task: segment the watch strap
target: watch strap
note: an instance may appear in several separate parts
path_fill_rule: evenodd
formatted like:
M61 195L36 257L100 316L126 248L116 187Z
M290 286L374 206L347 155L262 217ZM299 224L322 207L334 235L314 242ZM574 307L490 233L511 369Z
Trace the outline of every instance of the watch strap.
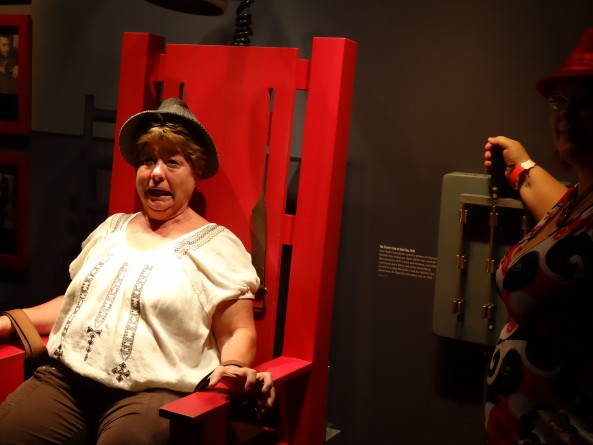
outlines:
M508 176L508 180L512 187L517 190L519 189L522 182L523 178L527 173L531 169L537 165L533 160L529 159L529 160L523 162L515 167Z

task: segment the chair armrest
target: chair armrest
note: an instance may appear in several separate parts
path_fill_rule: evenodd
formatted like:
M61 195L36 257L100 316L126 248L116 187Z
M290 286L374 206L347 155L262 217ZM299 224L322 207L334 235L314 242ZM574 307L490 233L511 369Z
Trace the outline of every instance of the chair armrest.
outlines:
M275 385L281 385L295 377L303 374L309 372L312 367L312 363L311 362L291 357L284 356L280 356L255 367L258 372L271 372Z
M24 350L8 344L0 345L0 374L2 378L0 382L0 403L4 400L8 394L12 392L19 385L23 382L24 376L24 366L25 354Z
M227 394L213 391L204 391L190 394L182 398L164 405L160 409L160 416L170 419L182 419L196 421L211 414L215 411L222 411L226 412L228 408Z
M160 416L171 419L183 419L195 421L200 420L201 417L209 415L213 410L228 410L227 393L223 385L220 392L215 391L207 391L194 393L172 402L165 405L160 408ZM309 371L312 365L311 362L289 357L282 356L260 365L255 368L258 372L271 372L275 385L279 385L284 383L292 378Z
M2 364L11 362L11 361L24 359L24 351L23 349L10 344L0 344L0 361Z
M3 376L0 380L0 403L5 399L7 395L15 389L24 381L25 373L26 351L24 350L20 341L4 344L0 344L0 376ZM41 339L44 344L47 344L48 336L41 336Z
M200 443L216 445L226 445L226 427L229 403L226 394L212 391L205 391L191 394L161 407L159 412L160 416L170 420L170 444L187 444Z
M194 393L160 407L160 416L170 420L170 430L172 443L191 443L196 440L197 435L201 435L203 443L214 444L226 444L226 429L229 404L227 399L228 391L223 385L219 385L215 390ZM281 356L263 364L259 365L255 368L258 372L271 372L276 387L281 386L297 376L307 373L312 367L313 363L295 358Z

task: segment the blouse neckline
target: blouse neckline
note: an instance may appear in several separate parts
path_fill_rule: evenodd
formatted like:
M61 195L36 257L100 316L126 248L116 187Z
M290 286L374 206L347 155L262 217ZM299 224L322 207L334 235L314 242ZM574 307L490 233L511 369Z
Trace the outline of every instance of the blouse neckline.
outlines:
M160 245L153 248L149 248L145 249L133 247L129 242L127 236L127 227L130 221L141 215L142 212L137 212L131 216L133 217L128 218L124 223L121 228L121 235L123 239L124 244L129 251L142 253L155 252L163 249L167 249L174 245L179 243L186 238L194 235L209 227L217 225L214 223L210 222L191 231L181 235L174 239L169 240Z

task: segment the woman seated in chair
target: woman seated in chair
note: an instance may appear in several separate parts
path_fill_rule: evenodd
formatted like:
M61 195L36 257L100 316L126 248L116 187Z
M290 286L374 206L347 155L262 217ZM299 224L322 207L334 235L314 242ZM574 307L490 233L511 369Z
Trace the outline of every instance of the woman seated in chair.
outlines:
M263 408L273 403L274 391L270 373L258 373L249 367L254 357L256 336L251 300L258 285L258 279L247 252L237 237L225 228L209 222L191 209L190 202L198 181L213 176L218 170L217 152L210 135L181 100L173 98L164 101L157 110L137 113L123 125L119 137L122 155L136 170L136 186L143 210L134 214L115 214L95 229L83 243L81 253L70 265L71 283L63 296L25 311L40 333L49 333L48 349L50 364L41 367L0 405L0 444L96 443L101 444L160 444L168 441L168 421L159 417L159 407L192 392L196 387L213 386L222 380L230 387L257 390ZM0 317L0 338L7 338L12 329L8 317Z

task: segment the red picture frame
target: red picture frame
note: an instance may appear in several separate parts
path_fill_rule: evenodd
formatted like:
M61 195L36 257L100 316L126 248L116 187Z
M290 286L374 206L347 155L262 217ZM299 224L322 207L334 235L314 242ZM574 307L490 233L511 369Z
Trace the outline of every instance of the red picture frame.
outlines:
M19 135L26 135L30 134L31 106L31 15L0 14L0 133Z
M29 197L30 182L29 167L30 163L28 154L16 152L0 151L0 268L21 269L28 267L29 255Z

